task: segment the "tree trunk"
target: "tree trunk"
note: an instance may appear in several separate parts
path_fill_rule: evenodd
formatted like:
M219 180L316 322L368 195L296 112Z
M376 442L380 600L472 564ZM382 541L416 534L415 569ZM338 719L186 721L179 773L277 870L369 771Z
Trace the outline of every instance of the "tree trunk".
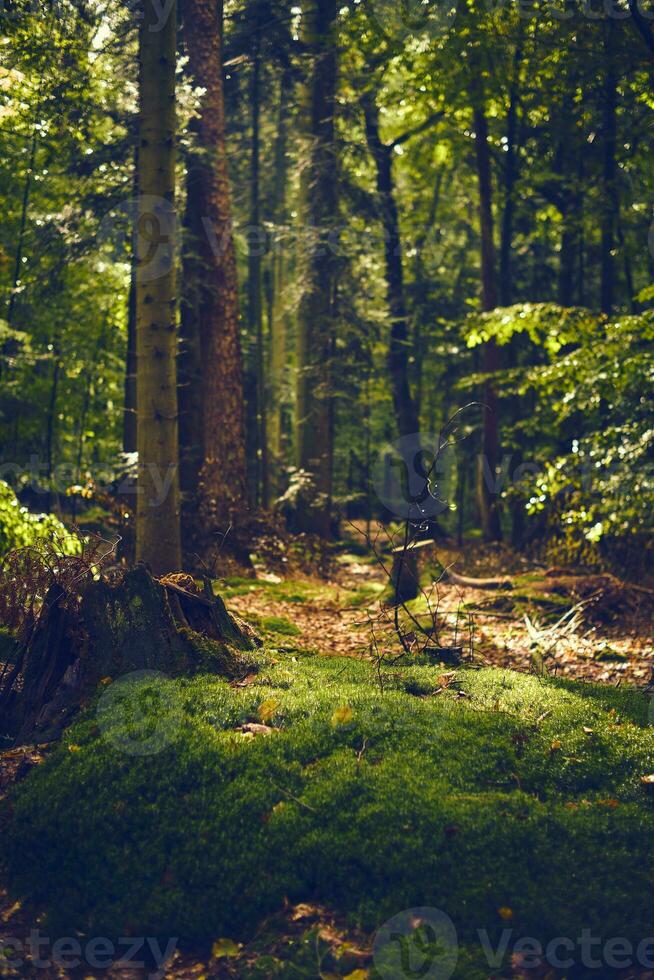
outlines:
M203 458L198 487L199 530L205 539L213 531L226 529L229 522L247 509L247 488L242 357L239 330L238 290L225 145L225 122L222 57L222 3L211 0L183 0L184 32L191 76L194 86L205 90L201 98L198 126L199 152L193 175L199 210L194 219L203 227L198 243L200 278L196 288L201 380L202 444Z
M248 316L250 336L255 345L257 448L257 499L265 510L269 505L269 484L266 410L267 404L264 339L263 332L262 269L262 250L264 246L264 231L261 221L260 194L260 92L261 60L259 28L255 23L252 28L251 71L251 121L250 226L248 264Z
M37 130L35 125L32 136L29 162L24 181L19 232L14 259L14 267L12 279L12 286L9 297L7 313L7 324L11 327L13 323L15 305L18 284L20 279L22 263L22 256L26 229L29 200L34 171L37 143Z
M138 168L139 198L137 248L137 289L136 302L138 386L138 442L139 464L136 531L136 559L146 562L156 575L179 569L181 562L178 466L178 430L176 376L175 254L175 154L176 117L175 94L176 45L176 21L174 4L162 26L154 0L143 0L143 15L140 24L139 75L140 94Z
M123 453L133 453L137 451L137 364L136 341L136 256L133 252L131 259L130 285L128 301L127 342L124 389L123 440Z
M333 31L337 13L336 0L308 0L304 9L304 43L313 60L303 108L307 127L308 157L302 172L301 199L306 235L303 277L304 288L298 311L296 352L297 362L296 411L298 467L310 475L313 484L310 500L301 500L296 521L300 529L328 537L331 532L332 463L330 409L332 395L331 360L332 341L336 328L334 305L337 259L332 233L336 229L338 202L337 155L334 120L338 57Z
M513 61L513 70L509 98L506 135L507 140L504 181L504 204L501 233L499 287L501 306L509 306L512 302L512 270L511 266L515 204L515 187L518 169L517 144L520 71L522 56L522 21L520 21L520 34L516 43Z
M283 489L282 479L284 456L283 429L283 410L286 376L286 340L287 324L286 299L284 287L286 274L285 257L285 246L282 227L286 220L286 187L288 168L287 152L288 104L289 75L285 70L280 81L279 105L275 151L275 180L273 205L271 217L273 228L270 283L270 321L269 325L270 341L268 434L269 438L272 490L279 495Z
M418 435L420 428L417 405L411 392L409 377L409 334L404 291L404 274L401 237L392 168L394 151L392 146L384 143L381 138L379 123L379 109L372 94L366 93L362 101L367 143L376 167L376 184L385 242L385 272L388 305L391 318L391 324L388 362L394 410L400 437ZM410 549L394 556L391 580L391 592L388 598L389 604L400 604L417 597L419 589L418 554ZM406 540L410 542L415 530L411 529Z
M614 22L609 18L604 25L605 33L604 43L605 71L603 97L603 197L601 231L601 309L608 317L612 313L614 302L615 274L613 251L614 247L614 235L617 204L616 167L616 122L617 80L613 58L614 40Z
M474 122L479 192L479 203L481 248L482 307L483 311L492 311L497 305L494 234L493 229L491 165L487 121L481 98L474 108ZM479 462L477 481L478 497L484 537L486 541L500 541L502 536L498 496L494 491L494 483L499 463L499 443L498 400L493 380L489 379L485 384L483 400L485 406L482 436L482 452ZM495 342L493 338L484 345L483 358L483 372L489 374L499 371L501 365L500 352Z
M179 435L180 443L180 476L183 540L185 550L202 550L202 536L198 518L199 500L198 491L203 458L203 363L200 343L201 303L200 295L204 282L210 274L203 260L206 246L203 242L206 232L203 224L202 155L196 146L186 154L186 202L183 232L181 324L178 360ZM197 119L193 119L190 128L197 139Z
M376 167L378 198L385 239L385 273L388 303L391 319L391 328L388 360L394 409L400 436L417 434L420 427L416 405L411 393L409 381L409 348L408 325L404 292L404 280L401 239L392 168L394 151L392 146L382 143L379 128L379 111L372 95L368 94L363 99L367 143Z
M53 581L36 621L13 655L14 667L0 687L0 707L5 725L16 737L17 744L55 739L102 682L148 682L148 672L165 672L172 675L200 672L216 673L234 681L259 670L259 662L252 652L262 643L250 627L229 614L221 598L198 588L190 576L176 575L160 580L154 579L142 564L134 567L115 586L86 574L79 580L79 594L71 594L59 583Z

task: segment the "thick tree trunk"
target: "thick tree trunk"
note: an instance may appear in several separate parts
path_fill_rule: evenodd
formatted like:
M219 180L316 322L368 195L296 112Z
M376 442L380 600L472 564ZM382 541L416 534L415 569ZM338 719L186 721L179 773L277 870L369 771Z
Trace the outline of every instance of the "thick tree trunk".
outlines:
M474 108L474 121L479 191L479 203L481 248L482 307L484 311L491 311L497 307L497 293L492 204L492 189L491 166L487 120L481 99ZM485 385L483 400L485 406L482 439L482 452L479 462L477 481L478 498L484 538L490 541L499 541L502 537L498 495L495 491L494 483L500 458L499 441L498 400L493 380L489 379ZM492 339L484 345L483 358L483 371L488 374L498 371L501 366L500 351Z
M304 108L308 157L302 172L302 210L306 232L303 278L304 288L298 312L296 353L297 361L296 410L298 467L311 476L313 484L312 500L301 502L297 516L299 529L328 537L331 532L332 462L330 408L332 396L331 355L336 326L334 307L337 260L332 233L336 231L338 203L337 154L334 120L337 73L337 49L333 32L337 11L336 0L308 0L304 9L304 43L312 61Z
M242 357L239 330L238 291L225 146L225 121L222 58L222 3L211 0L183 0L184 33L191 77L195 86L203 89L198 124L198 157L193 169L194 197L200 210L193 220L201 222L202 230L198 243L201 272L196 292L200 358L201 362L202 436L203 458L198 487L199 530L205 538L215 530L225 530L229 522L247 509L247 489Z
M138 442L139 464L136 531L136 559L146 562L156 575L178 570L181 564L178 464L178 430L176 376L175 254L175 156L176 110L175 102L176 24L174 5L162 26L158 6L151 0L143 0L143 15L140 25L139 76L140 96L138 166L139 202L137 248L137 291L136 300L138 391Z
M188 154L186 160L186 202L183 231L182 280L180 341L178 361L179 436L180 442L180 477L183 539L185 549L202 550L202 536L198 518L199 500L198 493L203 457L203 365L200 341L201 309L201 291L209 272L203 260L206 245L202 242L207 233L203 225L202 153L195 147ZM191 128L197 130L197 120L193 120Z
M235 680L258 670L257 660L249 653L262 644L252 629L229 614L221 598L199 590L190 576L176 575L156 581L141 564L125 573L123 580L114 586L88 577L80 583L80 595L72 595L56 583L51 586L37 619L25 639L13 653L13 668L0 687L0 709L8 730L12 731L18 744L57 738L83 703L87 702L100 683L115 681L139 671L158 671L174 675L211 671Z

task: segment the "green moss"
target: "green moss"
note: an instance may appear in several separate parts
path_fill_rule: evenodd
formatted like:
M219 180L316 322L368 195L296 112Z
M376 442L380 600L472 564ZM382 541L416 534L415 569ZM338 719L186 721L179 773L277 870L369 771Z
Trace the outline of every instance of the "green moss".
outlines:
M296 636L301 635L301 630L294 624L284 617L278 616L271 616L267 617L262 617L259 622L264 629L268 631L290 636Z
M98 934L121 934L127 921L137 935L176 935L195 940L244 936L284 900L321 902L371 930L401 909L435 905L452 917L464 945L485 928L494 943L506 925L497 909L512 908L515 933L545 939L590 928L603 937L622 935L634 941L650 934L654 903L651 886L654 801L641 784L641 776L654 771L654 731L648 725L648 700L638 693L534 677L495 669L458 671L456 688L437 693L439 669L430 667L387 670L382 692L372 665L346 658L282 657L253 683L236 689L221 679L206 676L170 681L181 720L175 741L156 756L126 755L99 733L93 713L70 731L63 745L18 788L3 848L14 892L47 904L53 927L92 929ZM265 717L278 731L268 737L245 738L239 726Z

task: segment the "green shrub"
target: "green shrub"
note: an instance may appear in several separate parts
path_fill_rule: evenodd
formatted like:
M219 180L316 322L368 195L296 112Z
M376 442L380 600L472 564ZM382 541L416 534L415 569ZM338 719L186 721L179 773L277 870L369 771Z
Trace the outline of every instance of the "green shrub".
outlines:
M56 540L59 548L63 553L73 554L79 551L79 541L54 515L42 514L33 514L21 505L11 487L5 481L0 481L0 557L15 549L38 545L39 542Z
M48 906L52 928L94 930L96 934L118 934L171 935L202 941L244 936L284 900L315 901L346 913L370 931L396 912L414 906L436 906L451 916L464 944L484 928L495 942L506 924L500 910L510 909L516 934L540 937L577 936L582 928L635 940L651 934L653 906L651 879L654 803L640 779L654 770L654 732L648 725L648 701L642 694L492 670L458 672L458 686L435 696L417 696L435 689L436 668L388 671L383 693L369 664L341 658L286 657L241 689L211 676L167 681L178 706L179 730L170 747L153 756L128 755L113 746L111 724L100 733L93 710L69 732L60 748L17 789L3 846L13 891ZM253 736L240 730L246 722L263 720L278 731Z

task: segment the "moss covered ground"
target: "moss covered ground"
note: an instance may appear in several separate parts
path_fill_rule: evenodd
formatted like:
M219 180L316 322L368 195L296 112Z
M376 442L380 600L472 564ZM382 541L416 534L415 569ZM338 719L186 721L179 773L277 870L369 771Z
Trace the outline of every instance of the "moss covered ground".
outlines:
M637 943L654 933L654 891L650 859L654 837L654 797L642 778L654 772L654 735L647 696L630 691L531 676L500 669L443 671L437 667L384 668L380 678L372 664L350 658L310 656L297 652L261 654L261 671L237 685L209 676L172 680L146 678L113 706L94 707L68 732L62 744L17 788L3 850L12 891L47 907L50 929L105 935L178 936L187 943L212 944L219 936L245 942L263 919L287 903L320 902L369 934L403 909L428 906L442 910L454 923L462 949L455 977L488 976L474 964L480 929L496 945L509 924L514 936L577 938L583 929ZM268 957L252 968L252 976L320 976L299 968L306 949L298 942L295 967Z

